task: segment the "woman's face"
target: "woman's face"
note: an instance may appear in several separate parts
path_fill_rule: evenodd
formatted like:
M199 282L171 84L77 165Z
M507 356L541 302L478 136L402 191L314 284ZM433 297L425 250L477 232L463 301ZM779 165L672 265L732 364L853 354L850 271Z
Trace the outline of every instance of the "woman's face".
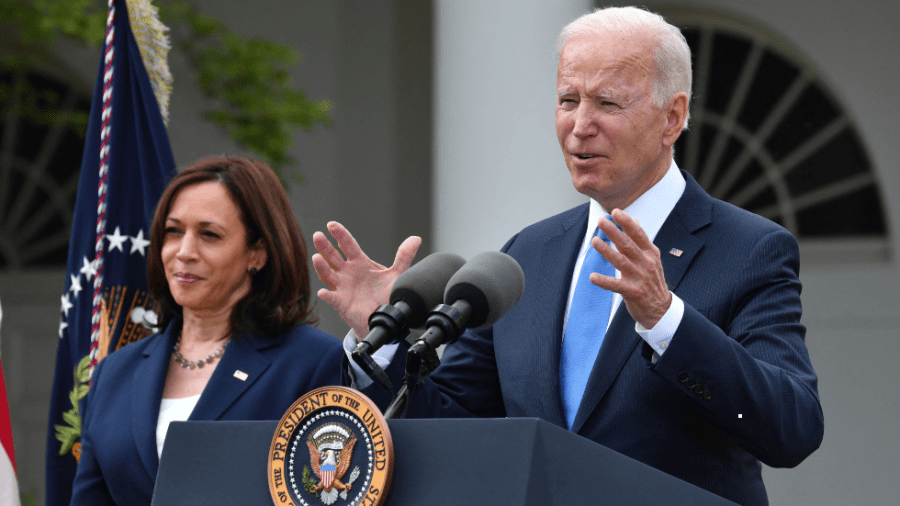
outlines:
M224 185L217 182L204 182L182 188L174 198L165 222L165 232L161 255L169 288L175 301L186 313L201 317L225 312L230 313L236 303L249 292L251 285L250 268L260 269L266 262L266 254L262 248L250 248L247 244L247 233L238 209Z

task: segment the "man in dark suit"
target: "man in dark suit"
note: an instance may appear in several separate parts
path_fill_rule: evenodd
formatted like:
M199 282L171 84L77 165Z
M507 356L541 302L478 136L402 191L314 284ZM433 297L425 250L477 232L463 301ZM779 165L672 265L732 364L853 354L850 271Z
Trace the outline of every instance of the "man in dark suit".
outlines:
M673 162L673 145L687 124L691 81L690 51L680 32L657 15L636 8L609 8L586 15L567 26L561 34L557 92L556 131L575 189L591 198L591 202L525 228L502 248L519 262L526 276L525 291L518 305L489 329L465 334L444 352L442 364L409 403L413 416L539 417L740 504L768 504L760 465L794 467L820 446L824 425L815 376L805 345L801 315L798 246L790 233L774 223L710 197ZM361 338L367 331L364 319L386 298L394 278L408 267L419 242L411 238L402 245L390 270L368 260L343 226L329 222L329 230L347 256L346 261L321 233L315 234L317 274L333 290L321 290L318 295L340 312ZM387 371L392 372L402 360L393 360Z

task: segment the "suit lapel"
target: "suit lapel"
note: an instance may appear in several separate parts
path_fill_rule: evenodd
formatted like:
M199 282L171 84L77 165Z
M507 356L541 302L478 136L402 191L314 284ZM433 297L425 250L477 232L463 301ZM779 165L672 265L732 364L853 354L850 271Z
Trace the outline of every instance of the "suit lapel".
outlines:
M131 399L132 414L131 421L135 443L142 463L149 476L155 480L159 464L156 442L156 429L158 421L163 389L174 342L175 328L180 328L180 323L174 321L159 338L147 346L143 353L144 360L139 363L132 380Z
M276 340L267 341L250 334L244 334L241 338L232 340L217 366L188 420L218 420L226 410L236 402L262 374L270 366L270 362L257 350L277 344Z
M686 181L685 192L661 228L653 243L659 248L667 284L670 291L674 292L687 270L693 259L705 245L704 241L693 234L709 224L711 220L712 198L705 193L690 175L682 171Z
M541 392L541 418L565 428L566 424L563 404L560 392L559 368L564 315L573 270L586 229L589 206L585 205L583 212L574 214L568 221L560 223L560 233L547 239L541 250L541 274L534 280L539 282L537 302L529 307L549 315L539 320L542 327L537 329L521 329L520 336L530 336L534 339L529 348L536 351L539 362L537 371L544 371L545 376L538 381Z
M711 218L711 198L700 187L690 175L682 171L686 181L685 191L657 234L653 243L659 248L668 289L674 293L696 254L704 247L704 241L692 234L709 223ZM578 432L606 394L634 350L642 341L634 329L635 322L622 302L611 323L593 368L578 412L572 428L572 432Z

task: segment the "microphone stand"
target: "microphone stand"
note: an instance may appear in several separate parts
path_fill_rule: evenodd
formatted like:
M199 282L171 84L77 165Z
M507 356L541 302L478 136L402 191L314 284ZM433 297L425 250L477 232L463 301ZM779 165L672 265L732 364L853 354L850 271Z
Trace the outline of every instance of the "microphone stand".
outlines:
M464 300L459 300L450 305L440 304L431 312L426 322L427 330L418 339L407 352L406 373L404 382L393 401L384 414L385 419L404 418L409 398L424 382L428 375L440 365L440 360L436 351L441 344L455 342L464 329L473 312L471 304Z
M376 341L392 342L401 332L405 332L408 322L407 313L411 311L408 304L399 299L396 307L389 305L381 305L370 316L368 322L371 330L370 334L377 330L379 335ZM389 392L393 391L392 385L383 369L372 359L371 355L381 344L374 345L368 341L368 335L351 353L351 357L368 376Z

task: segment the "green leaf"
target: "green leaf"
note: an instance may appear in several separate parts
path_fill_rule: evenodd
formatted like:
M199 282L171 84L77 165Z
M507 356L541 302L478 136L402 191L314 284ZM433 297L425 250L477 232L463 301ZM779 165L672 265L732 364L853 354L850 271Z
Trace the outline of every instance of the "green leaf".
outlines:
M289 46L264 39L239 36L218 21L201 13L186 0L174 0L158 5L161 18L171 29L171 38L186 54L196 72L196 82L213 105L203 116L220 126L236 141L268 163L284 182L282 169L296 163L288 154L297 129L312 131L316 125L331 126L328 100L312 101L291 81L294 68L302 62L302 55ZM35 62L49 54L59 37L73 38L93 47L101 46L105 32L106 3L93 0L0 0L0 31L13 33L25 47L24 56L4 56L0 61L3 69L22 74L35 67ZM59 97L46 94L16 98L8 88L0 88L0 112L7 113L15 99L18 109L35 121L46 124L67 123L80 132L86 132L88 118L86 113L64 114L59 113ZM88 360L76 370L76 382L88 382ZM288 171L294 180L303 181L303 177L293 168Z
M59 425L54 425L56 439L62 444L58 455L64 455L70 452L74 444L80 436L80 430L76 430L70 427Z
M69 392L69 400L71 405L75 406L75 409L77 409L79 398L78 398L76 389L74 389Z
M81 385L76 386L73 391L77 394L75 396L78 401L86 397L89 391L89 386L85 384L81 384Z
M299 128L310 131L318 124L328 127L331 123L328 115L330 101L313 102L291 82L291 69L302 60L302 56L286 44L280 44L264 39L240 37L223 25L204 16L183 0L176 0L168 5L159 5L164 18L173 25L173 37L179 33L183 40L179 45L187 54L197 72L197 80L201 89L215 104L213 109L205 112L204 117L224 128L228 135L266 161L284 181L281 169L294 163L288 152L293 142L293 132ZM303 177L293 170L294 180L303 181ZM174 28L179 23L180 29Z
M63 421L67 422L72 429L77 431L80 435L81 429L81 417L79 416L77 411L73 409L65 412L62 415Z
M85 355L79 362L75 370L75 378L76 382L85 383L89 382L90 376L89 372L90 366L90 355Z

